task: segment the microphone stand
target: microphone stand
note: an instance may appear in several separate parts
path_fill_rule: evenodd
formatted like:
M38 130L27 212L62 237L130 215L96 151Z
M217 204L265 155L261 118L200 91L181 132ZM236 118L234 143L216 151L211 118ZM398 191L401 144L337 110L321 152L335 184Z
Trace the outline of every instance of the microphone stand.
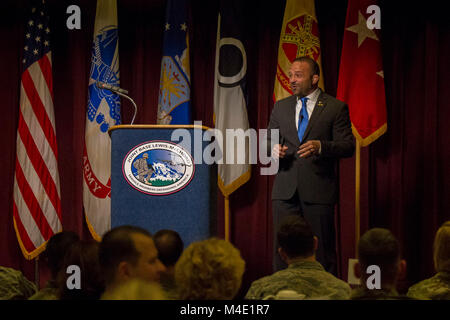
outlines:
M126 98L133 104L134 108L134 114L131 122L130 125L133 125L137 112L137 107L135 103L132 98L125 94L121 93L117 91L112 91L117 94L118 94L118 95Z

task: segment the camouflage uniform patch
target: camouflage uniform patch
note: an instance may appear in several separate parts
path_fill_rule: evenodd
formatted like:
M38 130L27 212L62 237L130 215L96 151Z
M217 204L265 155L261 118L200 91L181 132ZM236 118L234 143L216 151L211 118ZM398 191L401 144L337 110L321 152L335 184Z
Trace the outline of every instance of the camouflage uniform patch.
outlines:
M24 275L20 271L5 267L0 267L0 300L14 300L27 299L37 291L35 284L26 279Z
M439 272L434 276L428 279L426 279L410 287L407 294L410 297L418 299L430 300L450 300L450 272Z
M274 297L282 290L291 290L296 292L299 296L304 295L304 299L327 300L335 300L348 299L350 295L350 289L349 285L326 271L318 261L302 261L291 264L285 269L277 272L269 276L264 277L253 282L244 299L268 299L268 297Z
M49 280L46 284L47 285L28 299L30 300L59 300L58 289L55 281Z

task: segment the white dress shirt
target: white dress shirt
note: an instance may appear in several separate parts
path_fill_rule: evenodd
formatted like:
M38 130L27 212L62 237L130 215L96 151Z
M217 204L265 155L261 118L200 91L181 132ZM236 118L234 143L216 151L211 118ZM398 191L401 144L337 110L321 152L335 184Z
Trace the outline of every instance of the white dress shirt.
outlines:
M310 120L316 103L321 91L319 90L321 89L317 88L312 93L305 97L308 97L307 104L308 121ZM302 103L300 98L297 97L297 102L295 116L295 122L297 130L298 130L298 123L300 112L302 107Z

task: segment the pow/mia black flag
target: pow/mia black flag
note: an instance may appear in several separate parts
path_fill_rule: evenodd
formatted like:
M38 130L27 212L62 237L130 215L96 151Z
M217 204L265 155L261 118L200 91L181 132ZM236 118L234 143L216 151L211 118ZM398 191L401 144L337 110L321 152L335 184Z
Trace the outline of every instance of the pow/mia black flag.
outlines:
M244 9L245 1L233 0L220 1L220 10L218 20L215 69L214 108L215 128L220 130L225 138L227 129L234 129L235 135L237 128L246 131L249 127L246 98L246 82L247 60L245 45L246 41L244 24L245 14ZM224 139L223 148L223 164L218 164L219 186L225 198L250 179L249 148L244 139L235 141L231 144L229 140L237 139ZM242 132L239 136L244 137Z

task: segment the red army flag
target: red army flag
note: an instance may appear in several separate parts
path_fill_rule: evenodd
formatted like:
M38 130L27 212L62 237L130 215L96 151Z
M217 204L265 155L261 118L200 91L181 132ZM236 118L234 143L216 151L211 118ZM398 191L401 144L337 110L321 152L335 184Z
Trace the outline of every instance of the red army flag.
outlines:
M362 146L368 145L387 131L387 125L386 105L383 66L380 41L379 24L372 22L380 17L380 12L375 0L349 0L348 4L339 72L337 98L348 103L353 133Z

